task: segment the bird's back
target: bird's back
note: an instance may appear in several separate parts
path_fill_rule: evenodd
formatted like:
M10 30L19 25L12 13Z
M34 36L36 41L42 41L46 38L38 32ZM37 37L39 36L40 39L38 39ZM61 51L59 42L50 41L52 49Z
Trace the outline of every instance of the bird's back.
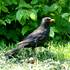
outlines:
M39 43L40 41L41 43L43 39L44 40L48 37L49 31L49 25L48 28L45 29L45 28L41 26L38 28L33 32L26 37L23 41L19 42L19 44L23 44L27 43L32 45L33 43L33 45Z

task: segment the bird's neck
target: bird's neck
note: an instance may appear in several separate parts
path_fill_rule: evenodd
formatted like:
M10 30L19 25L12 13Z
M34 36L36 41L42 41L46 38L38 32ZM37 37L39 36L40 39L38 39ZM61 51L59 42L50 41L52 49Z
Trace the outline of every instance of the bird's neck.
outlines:
M43 23L40 25L44 28L48 28L49 26L49 24L47 23Z

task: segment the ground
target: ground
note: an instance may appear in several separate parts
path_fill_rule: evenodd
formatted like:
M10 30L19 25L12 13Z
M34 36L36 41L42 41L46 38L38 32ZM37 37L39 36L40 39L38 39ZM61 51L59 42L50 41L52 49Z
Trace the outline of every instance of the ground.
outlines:
M69 42L64 45L58 44L57 47L55 42L55 44L49 43L48 45L49 47L47 49L43 47L41 47L35 48L35 56L31 57L25 56L26 57L21 57L21 56L18 58L7 59L4 55L6 51L5 50L1 50L0 53L0 70L70 70L70 58L69 60L70 56L70 42ZM26 55L24 54L28 55L25 53L20 55ZM30 49L29 48L29 53L31 53ZM25 51L28 49L23 50ZM22 59L19 59L20 58Z

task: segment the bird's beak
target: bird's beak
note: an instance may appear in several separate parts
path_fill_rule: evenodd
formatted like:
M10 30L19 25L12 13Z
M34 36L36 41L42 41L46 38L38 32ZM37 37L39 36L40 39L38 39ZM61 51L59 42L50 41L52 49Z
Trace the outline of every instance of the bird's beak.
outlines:
M51 19L50 22L55 22L55 19Z

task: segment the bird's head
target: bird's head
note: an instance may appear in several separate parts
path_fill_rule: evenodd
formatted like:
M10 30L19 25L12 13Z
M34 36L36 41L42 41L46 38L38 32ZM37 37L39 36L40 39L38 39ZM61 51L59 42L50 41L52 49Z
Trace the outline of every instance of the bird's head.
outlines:
M45 17L42 19L42 23L46 23L49 24L55 21L55 20L49 17Z

